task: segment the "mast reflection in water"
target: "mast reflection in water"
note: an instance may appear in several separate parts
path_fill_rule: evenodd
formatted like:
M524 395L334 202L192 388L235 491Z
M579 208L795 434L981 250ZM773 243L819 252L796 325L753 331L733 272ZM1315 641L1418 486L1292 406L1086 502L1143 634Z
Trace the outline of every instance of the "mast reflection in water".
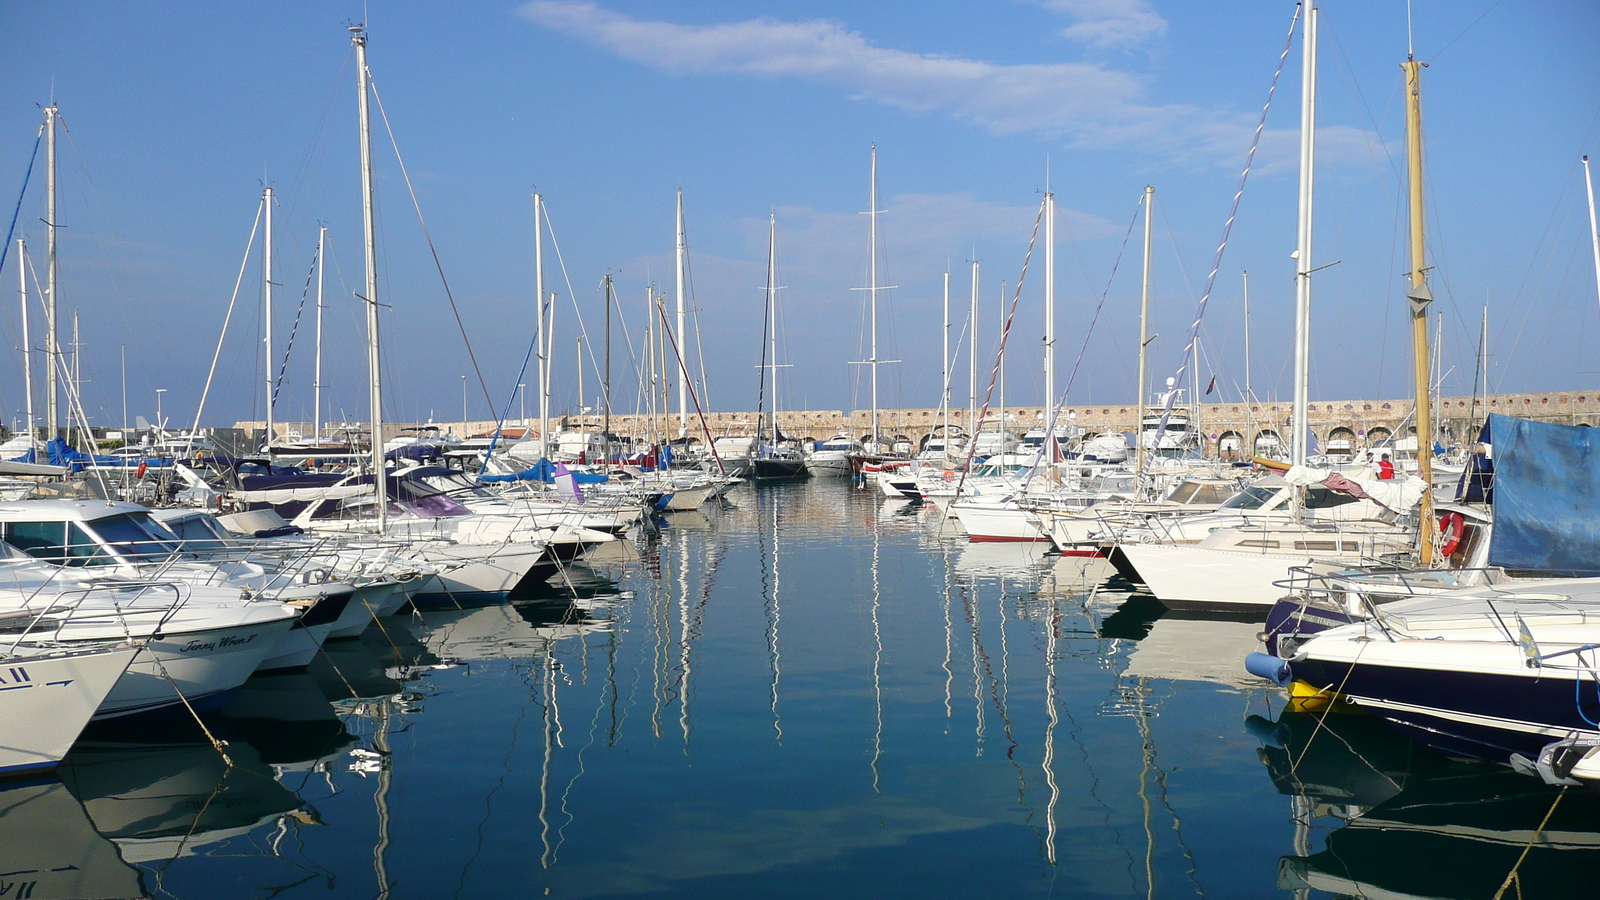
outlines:
M1098 561L1055 557L1039 546L972 545L935 510L823 480L735 490L731 506L675 515L503 604L390 618L357 640L331 643L306 672L256 677L205 723L221 748L183 717L94 730L52 779L0 789L1 887L31 897L370 897L635 896L1307 897L1318 891L1378 896L1492 897L1516 866L1508 896L1583 892L1600 814L1589 795L1552 790L1509 772L1448 764L1361 718L1283 713L1278 695L1241 672L1258 624L1169 614Z

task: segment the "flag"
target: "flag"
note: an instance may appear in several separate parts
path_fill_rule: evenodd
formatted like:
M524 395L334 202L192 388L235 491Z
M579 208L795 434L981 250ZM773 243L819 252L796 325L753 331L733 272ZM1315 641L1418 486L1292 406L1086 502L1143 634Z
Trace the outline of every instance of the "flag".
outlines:
M1214 392L1216 385L1216 376L1213 374L1205 391L1205 395L1209 395Z

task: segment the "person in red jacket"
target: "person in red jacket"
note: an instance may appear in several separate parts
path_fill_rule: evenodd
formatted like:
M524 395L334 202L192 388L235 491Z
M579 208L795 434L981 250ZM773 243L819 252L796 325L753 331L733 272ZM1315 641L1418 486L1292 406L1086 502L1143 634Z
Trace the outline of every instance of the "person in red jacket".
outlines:
M1395 476L1395 467L1388 453L1383 453L1378 466L1379 472L1378 476L1380 480L1392 480Z

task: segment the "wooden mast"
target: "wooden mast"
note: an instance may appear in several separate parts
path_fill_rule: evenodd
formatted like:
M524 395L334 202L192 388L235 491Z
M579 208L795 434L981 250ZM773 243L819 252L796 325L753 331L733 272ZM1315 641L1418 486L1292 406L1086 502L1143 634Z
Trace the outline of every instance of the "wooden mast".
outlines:
M1432 485L1432 419L1430 406L1428 312L1432 299L1427 283L1427 267L1425 256L1425 237L1420 99L1420 69L1424 64L1409 57L1403 65L1406 84L1406 138L1409 197L1410 266L1411 287L1407 295L1411 315L1414 359L1416 443L1418 475L1428 486L1419 505L1419 564L1430 567L1434 562L1433 536L1436 530L1433 518Z

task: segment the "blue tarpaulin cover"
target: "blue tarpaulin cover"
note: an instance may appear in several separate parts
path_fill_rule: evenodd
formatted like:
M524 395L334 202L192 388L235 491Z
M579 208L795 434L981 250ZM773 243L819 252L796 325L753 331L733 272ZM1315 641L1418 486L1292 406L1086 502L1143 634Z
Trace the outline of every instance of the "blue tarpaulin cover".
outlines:
M556 476L555 465L550 460L541 458L534 466L513 474L499 475L479 475L476 480L483 483L493 483L535 480L553 484ZM609 480L608 476L596 473L574 472L572 474L578 484L601 483Z
M1489 416L1494 459L1493 526L1488 564L1512 570L1559 574L1600 573L1600 429L1546 423L1499 415Z

